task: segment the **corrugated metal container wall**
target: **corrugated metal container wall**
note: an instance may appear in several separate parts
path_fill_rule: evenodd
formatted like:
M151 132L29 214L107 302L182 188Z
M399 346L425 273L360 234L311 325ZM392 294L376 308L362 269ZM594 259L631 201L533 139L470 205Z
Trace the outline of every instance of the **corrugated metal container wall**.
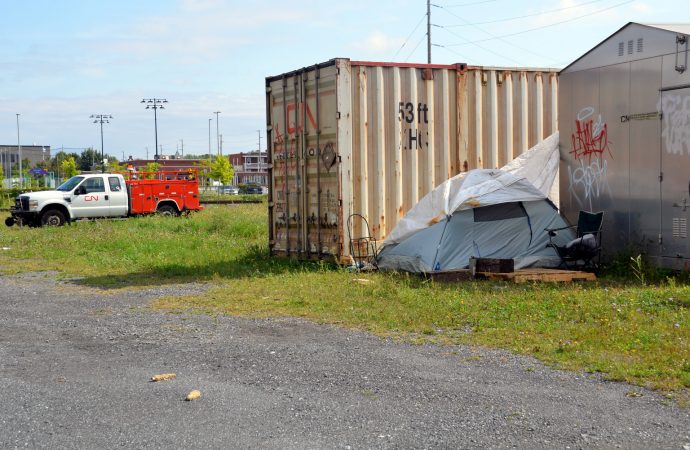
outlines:
M550 69L520 69L450 65L421 65L356 62L345 59L335 60L267 79L267 131L270 161L269 226L270 249L273 254L289 254L305 259L333 258L342 262L348 262L350 239L368 234L361 220L352 220L352 237L348 228L348 218L355 213L367 218L373 236L381 242L410 208L437 185L460 172L476 168L500 167L557 130L557 72Z

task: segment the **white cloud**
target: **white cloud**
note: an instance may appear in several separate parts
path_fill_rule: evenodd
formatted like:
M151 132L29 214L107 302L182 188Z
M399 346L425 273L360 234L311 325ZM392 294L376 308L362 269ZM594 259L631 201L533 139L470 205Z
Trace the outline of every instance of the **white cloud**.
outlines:
M631 7L637 12L645 14L650 13L652 8L648 4L640 2L635 2Z
M375 31L368 35L364 40L355 42L350 46L354 50L368 54L377 55L390 54L400 48L404 41L403 38L389 36L379 31Z

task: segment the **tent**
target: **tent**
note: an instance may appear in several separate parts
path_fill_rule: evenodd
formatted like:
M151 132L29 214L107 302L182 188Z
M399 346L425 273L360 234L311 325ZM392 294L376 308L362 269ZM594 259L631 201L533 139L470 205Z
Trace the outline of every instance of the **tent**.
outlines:
M384 242L377 259L378 267L383 270L399 270L413 272L444 271L468 267L470 257L514 259L515 268L534 267L554 267L559 265L560 259L552 247L547 247L549 240L544 228L559 228L567 225L547 195L552 189L558 165L558 137L556 133L501 169L478 169L460 174L442 183L423 198L409 211ZM569 240L575 237L567 232L562 236Z

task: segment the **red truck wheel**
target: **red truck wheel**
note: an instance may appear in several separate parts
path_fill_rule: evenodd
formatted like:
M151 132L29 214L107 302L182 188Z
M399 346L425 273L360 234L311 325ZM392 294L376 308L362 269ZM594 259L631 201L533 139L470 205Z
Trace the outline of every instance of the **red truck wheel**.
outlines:
M173 206L169 205L162 205L158 207L158 214L165 216L175 216L179 215L178 211Z

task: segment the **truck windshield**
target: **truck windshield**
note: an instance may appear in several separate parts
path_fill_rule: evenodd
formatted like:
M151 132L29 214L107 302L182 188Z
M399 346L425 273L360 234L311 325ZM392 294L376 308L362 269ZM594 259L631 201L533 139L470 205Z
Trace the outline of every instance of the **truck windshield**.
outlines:
M70 191L76 187L84 178L85 177L79 176L74 176L61 185L55 190L60 191Z

